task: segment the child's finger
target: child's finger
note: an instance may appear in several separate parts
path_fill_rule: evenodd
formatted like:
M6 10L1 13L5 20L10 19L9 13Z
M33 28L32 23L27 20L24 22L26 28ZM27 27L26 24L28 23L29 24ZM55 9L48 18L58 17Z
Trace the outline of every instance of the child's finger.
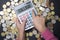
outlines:
M16 20L16 24L19 25L21 24L19 20L18 21L18 17Z
M26 18L22 23L22 25L25 25L26 23Z
M32 17L35 18L34 9L32 12Z

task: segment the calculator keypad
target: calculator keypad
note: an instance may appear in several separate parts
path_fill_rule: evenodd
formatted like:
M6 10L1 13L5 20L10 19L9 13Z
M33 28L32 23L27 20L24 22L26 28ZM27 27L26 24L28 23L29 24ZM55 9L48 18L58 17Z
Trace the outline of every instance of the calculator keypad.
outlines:
M31 29L29 28L33 26L33 22L31 21L33 21L32 16L32 11L30 9L30 11L21 15L20 14L20 19L22 23L27 17L27 21L26 24L25 29Z
M33 26L32 19L32 11L29 11L29 15L27 19L26 26L25 28L27 29L28 28L32 26Z

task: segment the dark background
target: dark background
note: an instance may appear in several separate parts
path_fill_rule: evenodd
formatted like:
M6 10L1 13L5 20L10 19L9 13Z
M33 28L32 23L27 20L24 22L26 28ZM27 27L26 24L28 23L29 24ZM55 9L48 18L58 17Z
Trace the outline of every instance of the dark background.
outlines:
M54 4L55 10L54 10L56 14L54 15L58 15L60 18L60 0L49 0L55 3ZM60 22L58 20L57 22L54 26L54 30L53 28L55 36L59 38L59 40L60 40ZM2 5L6 3L7 1L11 1L9 0L0 0L0 11L2 11L3 7L2 9ZM0 24L0 34L2 30L1 25ZM0 40L2 40L1 34L0 36Z

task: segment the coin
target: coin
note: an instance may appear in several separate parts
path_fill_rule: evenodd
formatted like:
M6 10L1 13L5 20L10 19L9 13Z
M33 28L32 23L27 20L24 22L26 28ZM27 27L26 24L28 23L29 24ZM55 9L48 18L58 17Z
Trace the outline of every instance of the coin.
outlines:
M1 35L3 37L6 35L5 32L2 32Z
M35 36L36 38L40 38L38 37L41 35L37 34Z
M5 38L4 38L4 40L9 40Z
M29 36L33 36L33 33L31 32L29 32Z
M32 31L35 36L37 33L37 32L38 31L34 30Z
M50 9L53 10L54 10L54 6L51 6Z
M42 11L45 11L45 8L41 7L38 8Z
M44 1L45 0L43 0L38 1L40 2L41 5Z
M52 15L51 12L47 12L49 13L46 15L51 16Z
M54 4L55 3L51 2L51 6L54 6Z
M3 11L6 12L8 10L4 8Z
M1 23L4 23L6 21L3 19L1 19Z
M55 15L55 19L58 20L59 18L59 16L57 15Z
M7 12L11 12L11 9L9 8L7 8Z
M50 10L51 9L47 8L46 7L45 12L50 12Z
M12 37L10 35L6 35L6 39L10 39Z
M0 11L0 15L4 15L4 12L2 11Z
M3 28L7 26L6 23L3 23L2 26Z
M9 6L10 6L10 2L7 2L6 5Z
M28 40L29 40L29 38L25 39Z
M42 16L46 17L47 15L47 13L45 12L43 12Z
M28 35L30 34L26 33L26 37L30 36Z
M12 10L12 14L16 13L14 12L16 11Z
M16 3L13 1L11 1L11 5L14 5Z
M6 4L2 4L4 5L1 7L6 8L7 7Z
M54 24L56 23L56 20L55 21L54 19L50 21Z
M55 13L56 12L52 11L51 14L54 15Z
M33 0L35 4L36 2L37 4L37 0Z
M47 16L47 20L50 20L50 16Z
M14 0L14 2L18 2L18 0Z
M15 6L19 5L19 3L15 3Z
M7 30L7 28L5 27L3 27L3 31L6 32Z

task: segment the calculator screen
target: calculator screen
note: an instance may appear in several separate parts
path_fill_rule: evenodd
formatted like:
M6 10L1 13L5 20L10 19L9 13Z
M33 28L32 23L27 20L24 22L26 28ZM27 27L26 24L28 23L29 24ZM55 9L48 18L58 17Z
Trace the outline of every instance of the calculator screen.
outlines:
M27 10L28 9L32 7L32 6L31 2L28 2L25 6L17 10L18 13L20 13Z

